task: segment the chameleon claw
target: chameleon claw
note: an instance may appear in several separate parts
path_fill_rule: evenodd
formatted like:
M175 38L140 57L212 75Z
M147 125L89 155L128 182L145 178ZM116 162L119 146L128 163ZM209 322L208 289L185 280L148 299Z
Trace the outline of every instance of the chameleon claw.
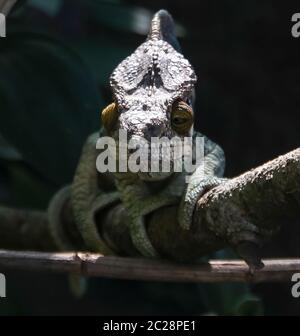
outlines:
M180 205L179 210L179 225L185 230L189 230L191 227L193 218L193 214L197 203L200 198L207 192L213 188L218 186L228 180L224 178L219 178L212 175L211 177L200 180L191 181L183 198Z
M244 241L239 243L236 248L236 251L242 259L246 262L249 267L250 274L252 274L257 270L261 269L265 266L261 259L259 251L259 247L256 243Z

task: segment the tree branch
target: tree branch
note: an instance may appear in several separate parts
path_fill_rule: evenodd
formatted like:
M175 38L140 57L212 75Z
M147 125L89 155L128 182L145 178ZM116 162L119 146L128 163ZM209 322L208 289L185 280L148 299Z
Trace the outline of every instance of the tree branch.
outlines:
M147 220L149 236L155 247L160 253L163 258L191 263L197 261L201 257L222 248L229 246L236 247L239 240L259 241L272 236L277 230L283 218L299 215L300 191L300 148L229 181L223 185L213 189L200 199L194 215L194 222L191 230L185 231L180 228L177 222L177 207L167 207L154 212ZM49 233L46 213L41 212L25 211L0 207L0 247L10 249L53 251L57 250L54 245ZM117 204L103 213L98 213L96 219L99 226L99 230L109 245L121 256L137 256L138 254L131 241L127 225L128 220L126 211L121 204ZM165 265L159 269L163 273L163 267L170 267L165 262L125 259L123 264L119 264L121 259L108 257L101 259L104 264L106 259L111 268L122 265L124 272L134 274L139 278L139 270L135 270L139 263L147 265L143 271L156 265ZM72 210L67 202L64 207L64 230L66 234L72 232L71 240L78 250L83 250L80 245L72 216ZM222 276L224 281L228 279L225 275L226 267L230 275L233 270L232 280L245 278L246 270L244 263L238 263L224 262ZM272 265L272 270L278 270L278 278L287 279L290 273L285 278L280 275L280 269L286 274L287 264L281 261L273 261L265 265ZM264 268L262 272L271 279L275 279L277 275L266 271L270 268ZM195 267L200 273L204 266L186 266L189 273ZM297 260L291 264L292 272L296 271L299 264ZM99 270L89 275L107 274ZM111 270L112 274L118 274L123 277L122 272ZM240 266L243 270L237 278L237 272ZM240 253L248 263L247 257ZM213 278L216 273L209 273ZM28 255L23 252L20 256L24 254L24 258ZM249 232L249 225L253 232ZM193 277L193 271L189 277ZM203 276L199 276L197 282ZM93 264L88 263L89 267Z
M0 0L0 13L2 13L7 16L17 1L18 0Z
M50 234L47 217L45 212L16 209L5 207L0 207L0 248L22 250L29 250L52 251L57 249Z
M279 227L287 218L299 215L300 209L300 148L291 152L233 179L222 185L211 190L199 200L194 216L193 228L189 231L182 230L177 223L177 207L170 207L161 209L153 213L148 222L148 233L156 249L165 257L183 261L191 261L227 246L237 247L239 242L248 241L260 244L277 232ZM108 212L103 222L103 230L110 239L116 246L120 247L123 253L133 250L124 224L126 220L126 211L121 205ZM247 254L242 257L248 258ZM241 255L244 251L239 251Z
M270 281L275 282L282 282L291 281L291 275L300 271L300 260L292 259L280 259L264 260L265 266L262 270L258 270L251 274L247 265L243 261L231 260L218 261L214 260L207 263L188 265L183 265L169 262L162 260L155 260L140 258L131 258L107 256L105 257L99 254L77 253L57 253L23 252L0 250L0 265L1 269L12 269L74 274L81 275L87 277L97 277L133 280L158 281L179 282L192 282L196 283L203 282L249 282L254 283Z

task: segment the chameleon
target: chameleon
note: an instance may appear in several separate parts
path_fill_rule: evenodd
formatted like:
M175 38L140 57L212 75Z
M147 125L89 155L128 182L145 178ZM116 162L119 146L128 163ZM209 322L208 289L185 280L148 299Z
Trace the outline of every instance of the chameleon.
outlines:
M107 243L97 229L94 216L96 210L102 210L121 200L128 213L130 220L127 224L133 244L139 253L145 257L159 257L147 234L145 219L148 214L162 207L178 203L178 224L187 231L191 228L195 206L200 197L206 192L224 181L225 156L222 148L207 137L194 130L194 110L196 75L192 66L182 53L175 32L175 26L172 16L165 10L160 10L153 17L148 37L133 53L119 64L111 75L110 80L113 102L103 109L101 116L102 126L100 131L89 136L83 147L72 185L63 189L54 198L49 207L49 215L53 236L62 249L71 248L67 238L63 236L59 227L62 199L70 198L76 224L86 247L90 250L112 255L115 251ZM119 130L126 131L129 139L138 141L142 139L149 143L153 137L180 138L189 137L194 145L196 137L203 137L204 149L204 159L191 174L183 169L180 173L174 171L175 162L171 162L170 171L164 172L117 172L108 173L113 190L104 190L98 185L102 175L97 171L95 163L99 154L96 144L100 136L111 136L118 144Z

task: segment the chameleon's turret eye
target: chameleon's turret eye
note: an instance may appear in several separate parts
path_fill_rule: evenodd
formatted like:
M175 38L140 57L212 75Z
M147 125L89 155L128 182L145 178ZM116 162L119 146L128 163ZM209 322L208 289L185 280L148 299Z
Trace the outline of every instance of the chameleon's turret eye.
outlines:
M116 103L112 103L105 108L104 108L102 112L101 117L102 124L106 130L108 132L112 131L115 127L118 119L118 109Z
M188 133L192 126L194 121L193 116L193 111L192 109L186 102L182 101L175 101L172 107L171 116L171 123L172 127L177 133L181 135L185 135Z

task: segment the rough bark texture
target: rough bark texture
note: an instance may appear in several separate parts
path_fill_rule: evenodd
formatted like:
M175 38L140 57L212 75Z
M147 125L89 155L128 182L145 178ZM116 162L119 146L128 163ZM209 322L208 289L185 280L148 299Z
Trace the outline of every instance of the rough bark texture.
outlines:
M148 218L148 233L154 245L163 257L180 261L195 261L201 257L226 246L236 247L239 241L249 239L252 243L253 233L247 231L250 222L260 242L269 237L278 230L278 226L287 217L300 215L300 149L297 149L227 182L223 185L213 189L200 199L195 213L193 226L190 231L185 231L178 226L177 219L177 207L169 207L161 209ZM0 207L0 248L26 250L55 251L55 247L49 234L46 213L17 210ZM136 256L137 252L132 245L126 223L128 219L125 209L120 204L111 208L105 213L98 214L99 229L108 243L121 255ZM72 220L72 213L66 205L65 221L66 223L65 232L73 232L72 237L77 237Z
M46 214L44 212L25 210L13 209L5 207L0 207L0 247L8 249L29 250L38 250L45 251L55 250L55 245L50 235L50 231L48 229L48 223Z
M194 217L193 230L187 231L182 230L177 223L176 207L168 207L155 212L149 219L148 227L149 235L155 247L166 257L183 261L191 261L225 246L236 246L239 241L248 240L253 241L253 233L248 231L249 226L258 232L255 238L258 244L269 238L278 231L279 227L287 217L300 215L300 149L297 149L229 181L223 185L213 189L200 199ZM121 205L109 212L106 216L103 229L113 242L116 242L122 251L132 251L132 249L126 228L123 224L126 219L126 212Z

